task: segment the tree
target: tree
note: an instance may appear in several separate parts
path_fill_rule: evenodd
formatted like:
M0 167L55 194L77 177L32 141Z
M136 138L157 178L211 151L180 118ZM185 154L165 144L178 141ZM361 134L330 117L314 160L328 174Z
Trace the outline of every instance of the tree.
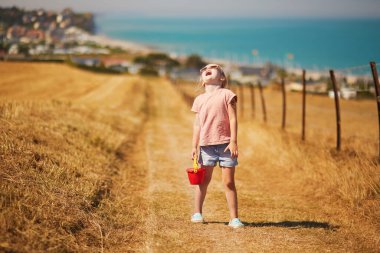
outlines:
M189 68L194 68L199 69L205 66L206 64L199 55L193 54L189 56L188 55L186 62L185 61L185 66Z
M278 76L282 78L286 78L288 75L285 69L281 68L279 68L278 70L277 68L277 72L276 70Z
M139 74L141 75L148 76L158 76L158 72L155 68L148 66L146 66L144 67L139 70Z
M159 67L163 67L167 70L169 70L180 65L180 64L177 60L170 58L167 54L163 53L151 53L145 56L138 56L133 59L134 63L143 64L145 68L144 73L141 74L151 73L151 70L155 70L156 73Z
M19 50L18 50L20 54L23 54L25 56L29 56L29 49L30 49L28 45L26 44L19 44Z

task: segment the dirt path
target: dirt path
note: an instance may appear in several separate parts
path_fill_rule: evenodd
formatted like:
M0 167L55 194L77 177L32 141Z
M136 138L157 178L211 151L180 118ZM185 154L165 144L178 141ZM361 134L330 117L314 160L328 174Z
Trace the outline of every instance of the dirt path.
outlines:
M193 187L189 185L184 169L191 164L189 153L191 142L192 116L187 105L183 102L169 83L163 82L159 84L149 83L148 88L150 92L149 117L132 156L134 161L143 161L137 169L145 172L146 188L144 193L146 204L144 247L135 248L144 252L263 252L289 252L293 251L306 252L354 252L356 245L334 220L320 208L319 203L310 200L297 190L296 185L286 179L286 171L278 171L275 163L260 167L261 162L258 150L264 150L265 142L259 129L239 133L240 147L243 150L236 176L240 208L240 217L247 226L243 229L233 230L227 226L228 210L222 185L220 169L216 166L204 207L205 224L193 224L189 221L193 205ZM253 127L242 124L241 128ZM251 143L258 143L254 147Z

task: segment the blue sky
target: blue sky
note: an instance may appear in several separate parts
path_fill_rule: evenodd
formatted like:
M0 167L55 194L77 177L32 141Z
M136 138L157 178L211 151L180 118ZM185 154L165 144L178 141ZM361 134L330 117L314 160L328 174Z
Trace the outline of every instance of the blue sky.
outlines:
M380 0L227 0L126 0L67 0L63 1L59 0L1 0L0 5L2 7L15 5L29 9L42 7L46 9L55 10L60 10L68 6L77 11L89 11L98 13L107 12L123 12L139 16L180 16L193 17L197 16L206 17L335 17L339 18L350 17L376 17L380 18Z

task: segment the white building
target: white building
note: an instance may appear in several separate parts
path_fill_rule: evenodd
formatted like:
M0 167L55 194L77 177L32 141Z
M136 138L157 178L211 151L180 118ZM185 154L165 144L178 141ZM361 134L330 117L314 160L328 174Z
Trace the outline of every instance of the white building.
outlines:
M357 91L355 89L349 88L341 88L340 91L337 92L339 98L348 99L355 99L357 96ZM334 94L333 90L331 90L328 92L328 96L331 98L334 98Z
M8 52L8 54L13 55L14 55L18 54L19 50L18 45L16 44L12 44L9 49Z
M272 77L273 75L273 69L268 65L266 65L262 67L244 66L239 66L236 68L232 69L230 73L230 77L231 81L236 81L242 83L249 83L256 84L260 81L263 85L267 84Z
M306 92L311 93L323 93L327 92L327 83L323 82L306 82ZM290 84L286 85L286 90L291 91L299 91L299 92L303 91L303 87L302 83L298 82L291 82Z
M73 26L69 28L64 31L64 36L63 41L76 41L80 43L83 42L90 40L90 34L81 29Z

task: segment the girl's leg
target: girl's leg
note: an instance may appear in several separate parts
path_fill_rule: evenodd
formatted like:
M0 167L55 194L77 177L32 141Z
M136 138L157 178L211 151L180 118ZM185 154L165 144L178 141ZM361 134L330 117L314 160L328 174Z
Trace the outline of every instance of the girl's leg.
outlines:
M235 167L221 167L222 169L222 178L225 190L226 197L228 206L229 207L230 215L231 219L236 218L238 218L238 211L237 194L234 177L235 171Z
M196 187L195 188L195 206L194 213L202 213L202 208L205 197L206 196L207 188L211 180L214 167L215 166L204 166L202 167L206 169L206 171L203 183Z

